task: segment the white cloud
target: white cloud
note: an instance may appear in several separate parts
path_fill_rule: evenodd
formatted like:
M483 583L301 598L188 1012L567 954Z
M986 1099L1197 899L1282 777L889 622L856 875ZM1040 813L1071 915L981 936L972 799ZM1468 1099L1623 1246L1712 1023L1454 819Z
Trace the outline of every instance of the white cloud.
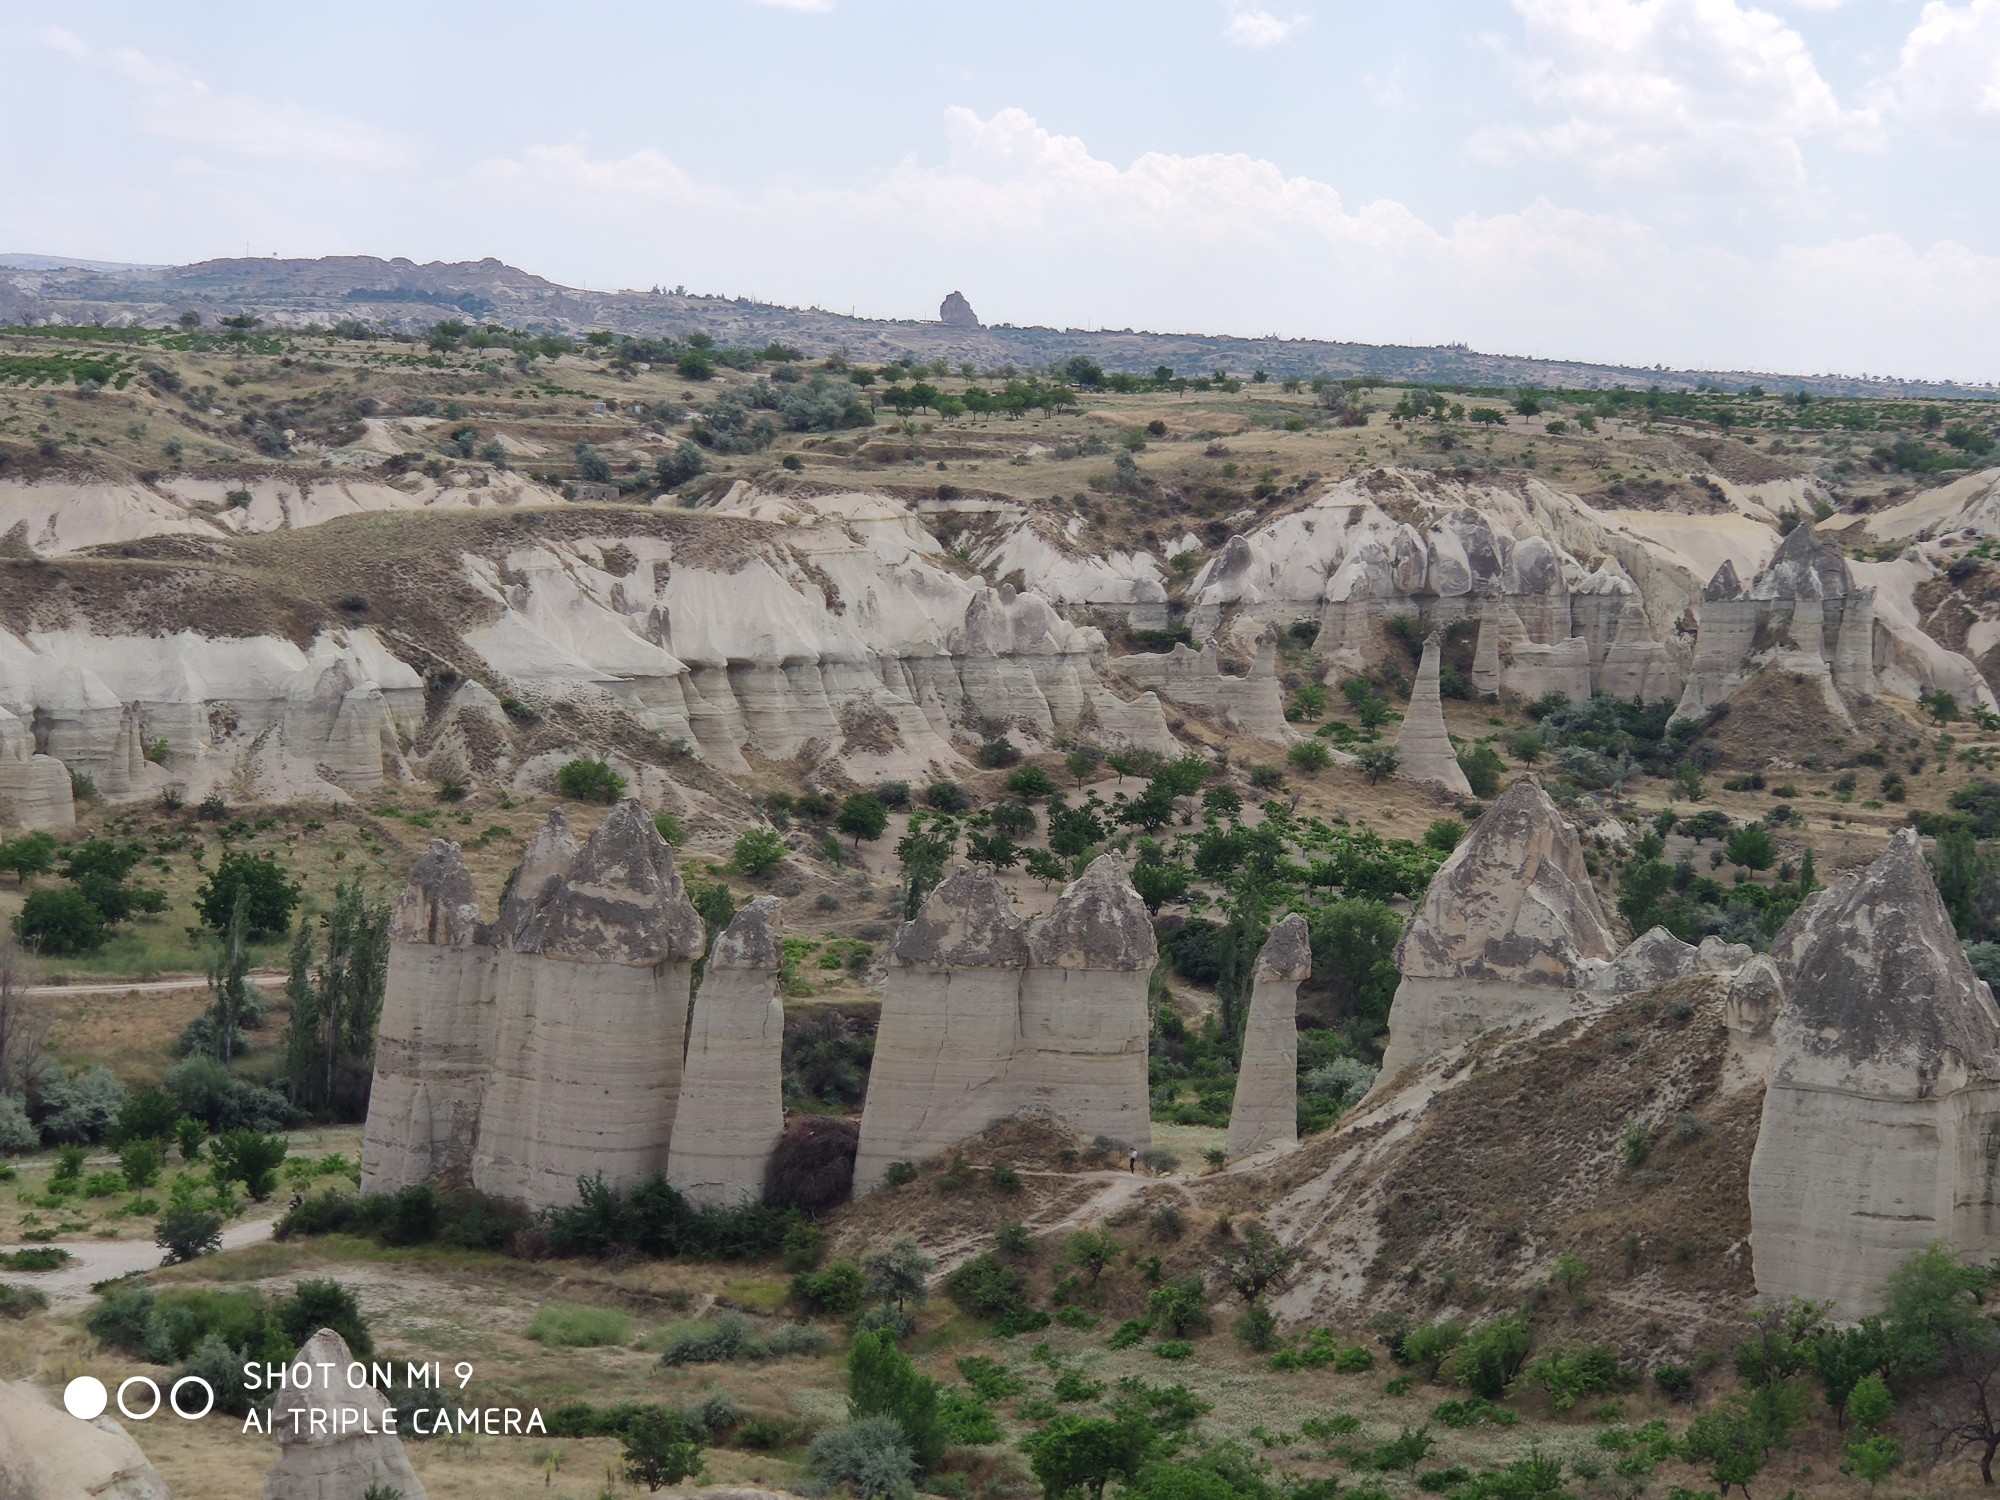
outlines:
M1252 49L1264 49L1280 44L1299 32L1307 25L1307 18L1302 16L1282 19L1266 8L1245 3L1241 0L1231 0L1223 35L1232 45Z
M1791 190L1806 180L1802 143L1815 137L1866 138L1871 117L1843 107L1821 74L1803 38L1776 16L1733 0L1513 0L1524 24L1529 53L1509 60L1518 85L1533 102L1563 117L1542 127L1496 127L1474 137L1475 153L1489 159L1542 158L1572 161L1598 182L1705 192Z
M1895 71L1884 82L1880 94L1884 107L1898 118L1944 138L1968 141L1991 140L2000 136L2000 0L1972 0L1963 6L1935 0L1927 5L1903 45Z
M267 101L247 95L220 93L176 63L123 48L102 53L62 28L50 26L37 33L43 44L83 65L111 72L134 86L129 95L136 124L146 134L243 156L312 166L369 169L409 167L420 155L410 144L382 131L284 101Z
M927 318L942 292L959 285L987 320L1267 333L1419 344L1464 340L1484 349L1675 366L1890 372L1986 380L2000 375L1989 331L2000 319L2000 260L1946 241L1923 250L1887 234L1747 256L1715 247L1678 248L1631 215L1579 213L1538 199L1520 210L1433 226L1395 200L1348 206L1336 188L1247 155L1146 153L1122 168L1016 109L984 117L959 108L946 112L947 157L937 165L908 158L866 184L840 189L789 186L743 193L704 184L655 151L601 161L570 145L485 164L452 214L484 253L500 253L551 275L574 263L576 226L590 223L610 253L643 258L592 268L592 284L674 281L792 301Z

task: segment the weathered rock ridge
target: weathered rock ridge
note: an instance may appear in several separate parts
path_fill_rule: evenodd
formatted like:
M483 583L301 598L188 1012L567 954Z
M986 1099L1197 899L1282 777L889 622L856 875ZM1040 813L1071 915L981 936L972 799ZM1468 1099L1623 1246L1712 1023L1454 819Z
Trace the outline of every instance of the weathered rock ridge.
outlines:
M1310 939L1306 920L1295 912L1274 925L1253 966L1251 999L1247 1015L1225 1148L1231 1158L1297 1145L1297 990L1312 971Z
M1106 854L1069 885L1048 915L1029 924L1014 914L994 875L983 867L960 867L938 886L893 943L854 1176L857 1195L880 1183L893 1161L923 1159L1012 1115L1036 1114L1056 1119L1081 1135L1109 1137L1143 1147L1151 1141L1147 1080L1148 980L1157 955L1151 921L1120 859Z
M30 1381L0 1382L0 1496L7 1500L172 1500L169 1489L137 1445L114 1418L106 1414L89 1423L78 1421Z
M427 1491L406 1457L400 1437L382 1430L391 1403L372 1387L347 1382L353 1355L337 1331L321 1328L303 1345L290 1368L309 1367L313 1377L306 1384L283 1386L271 1403L270 1422L279 1452L265 1478L261 1500L363 1500L376 1486L394 1491L405 1500L427 1500ZM342 1420L342 1412L363 1414L361 1420Z

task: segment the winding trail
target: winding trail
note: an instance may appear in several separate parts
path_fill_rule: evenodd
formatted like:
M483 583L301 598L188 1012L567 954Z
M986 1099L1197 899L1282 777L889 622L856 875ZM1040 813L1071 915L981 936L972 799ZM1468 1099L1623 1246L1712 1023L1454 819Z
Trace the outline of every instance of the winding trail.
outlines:
M83 1240L55 1242L50 1246L68 1251L73 1258L60 1268L45 1272L8 1273L23 1285L34 1287L47 1295L54 1310L76 1308L92 1300L92 1284L134 1272L155 1269L162 1263L159 1246L144 1240ZM275 1215L238 1221L223 1230L221 1249L230 1250L270 1240L276 1220Z

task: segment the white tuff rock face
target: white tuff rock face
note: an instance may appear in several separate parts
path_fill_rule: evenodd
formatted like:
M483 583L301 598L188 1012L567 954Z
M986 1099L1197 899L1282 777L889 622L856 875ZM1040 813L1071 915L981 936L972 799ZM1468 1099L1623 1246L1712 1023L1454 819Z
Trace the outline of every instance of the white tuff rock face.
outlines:
M1275 1147L1297 1146L1297 988L1311 973L1311 952L1307 922L1295 912L1274 926L1255 962L1251 995L1225 1148L1231 1159Z
M438 1175L535 1208L571 1203L578 1178L600 1174L614 1187L629 1188L665 1170L679 1097L692 959L700 952L703 930L665 845L642 806L629 799L616 806L579 851L558 812L532 842L496 924L479 927L455 847L437 844L419 863L399 905L364 1154L364 1184L374 1193Z
M313 1369L312 1382L301 1386L286 1385L273 1400L270 1421L280 1451L265 1479L261 1500L363 1500L370 1487L381 1486L399 1492L403 1500L427 1500L427 1491L410 1464L399 1437L379 1430L390 1403L370 1386L350 1387L345 1376L354 1357L337 1331L322 1328L309 1339L295 1358ZM364 1433L351 1421L344 1432L340 1420L343 1409L364 1413L370 1432Z
M784 1017L777 986L782 961L780 903L762 895L748 904L716 939L706 963L694 1008L680 1102L668 1158L667 1179L694 1204L727 1207L761 1196L765 1166L783 1128L781 1076Z
M879 1183L894 1160L917 1160L980 1132L996 1120L1027 1112L1047 1114L1085 1135L1107 1135L1144 1147L1150 1142L1146 1052L1148 979L1157 954L1148 916L1119 859L1106 855L1067 888L1049 915L1030 926L1014 914L994 875L983 867L960 867L941 883L893 943L855 1170L857 1195Z
M1471 788L1452 746L1443 716L1440 691L1441 643L1437 632L1428 636L1396 745L1400 758L1398 774L1408 779L1430 783L1456 795L1470 797Z
M1392 1004L1382 1078L1391 1079L1404 1067L1499 1027L1554 1017L1567 1011L1617 949L1584 865L1581 845L1559 811L1536 782L1524 778L1507 789L1473 826L1473 830L1439 869L1397 948L1402 979Z
M123 1427L108 1414L86 1424L74 1418L30 1381L0 1382L0 1496L7 1500L171 1500L170 1490Z
M1899 1261L1937 1239L1968 1253L1987 1253L2000 1229L1993 1141L2000 1130L2000 1012L1987 985L1973 974L1932 881L1914 830L1904 829L1876 862L1807 901L1777 937L1770 956L1782 974L1782 1001L1773 1030L1770 1076L1749 1183L1758 1292L1769 1298L1834 1298L1843 1319L1878 1310L1884 1281ZM1744 995L1745 1026L1771 1004L1768 982Z
M1210 710L1230 729L1282 744L1294 743L1301 736L1284 718L1283 696L1277 676L1275 643L1267 633L1260 641L1248 674L1240 677L1223 673L1216 642L1211 640L1197 652L1178 642L1170 652L1111 658L1109 669L1177 704Z

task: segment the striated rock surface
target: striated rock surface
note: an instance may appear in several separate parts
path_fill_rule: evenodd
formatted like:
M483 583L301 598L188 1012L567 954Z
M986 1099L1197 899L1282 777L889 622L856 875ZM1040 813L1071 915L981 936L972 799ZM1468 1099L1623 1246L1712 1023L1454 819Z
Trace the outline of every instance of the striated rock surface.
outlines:
M1835 1298L1843 1318L1878 1309L1884 1280L1899 1261L1936 1239L1968 1252L1987 1253L2000 1226L1994 1142L2000 1135L2000 1016L1989 987L1973 974L1934 885L1914 830L1904 829L1875 863L1806 902L1774 941L1771 957L1784 976L1762 1122L1750 1173L1756 1284L1764 1297Z
M1390 1013L1390 1038L1382 1075L1390 1078L1402 1067L1491 1029L1563 1013L1617 951L1607 921L1590 882L1578 838L1538 784L1523 778L1499 797L1436 873L1396 952L1402 978Z
M1592 989L1603 993L1620 994L1636 992L1697 971L1701 967L1699 950L1677 938L1663 926L1654 926L1637 938L1614 958L1594 979Z
M1146 1056L1148 980L1157 956L1151 922L1120 860L1104 855L1066 889L1051 912L1031 927L1014 914L994 875L983 867L956 869L935 891L893 944L855 1170L857 1193L877 1185L893 1161L921 1159L1014 1114L1045 1113L1084 1135L1105 1135L1143 1145L1150 1141Z
M628 799L615 806L565 870L548 877L531 907L520 907L497 971L492 1074L482 1105L472 1181L484 1192L538 1207L574 1201L577 1179L601 1173L608 1184L628 1189L665 1168L679 1098L692 961L701 951L704 927L686 896L669 849L638 802Z
M1396 745L1400 758L1398 774L1409 779L1427 782L1461 796L1471 796L1471 787L1458 761L1447 730L1441 706L1440 681L1441 646L1438 634L1428 636Z
M1232 1159L1274 1147L1292 1147L1297 1145L1297 988L1312 973L1310 940L1306 920L1294 912L1273 927L1253 967L1253 983L1226 1143L1227 1153Z
M30 1381L0 1382L0 1496L7 1500L171 1500L170 1490L120 1423L108 1414L86 1424L71 1415ZM136 1403L142 1407L146 1398L140 1394Z
M313 1378L309 1384L283 1387L271 1403L271 1428L280 1450L265 1479L261 1500L363 1500L371 1488L380 1487L399 1493L403 1500L427 1500L427 1491L407 1459L400 1437L380 1430L391 1403L370 1386L351 1386L346 1378L354 1356L338 1333L323 1327L308 1340L293 1361L311 1366ZM358 1430L364 1420L371 1433Z
M1103 855L1066 888L1049 914L1033 923L1029 935L1030 962L1019 983L1019 1045L1006 1082L1010 1113L1031 1112L1056 1118L1084 1137L1106 1136L1144 1147L1151 1141L1147 1057L1149 979L1158 957L1151 919L1119 856Z
M368 1193L388 1193L423 1181L468 1182L492 1056L494 955L482 942L475 890L457 844L438 840L416 862L396 906L362 1156L363 1182Z
M1199 652L1177 643L1170 652L1110 658L1110 669L1178 704L1211 711L1230 729L1287 745L1301 736L1284 718L1283 696L1277 675L1275 642L1267 635L1261 639L1247 676L1236 676L1223 673L1216 643L1210 640Z
M695 1204L727 1207L760 1196L766 1162L783 1129L781 1078L784 1019L778 986L782 958L780 904L774 897L760 896L743 908L712 946L694 1006L679 1109L674 1124L667 1169L668 1180Z

